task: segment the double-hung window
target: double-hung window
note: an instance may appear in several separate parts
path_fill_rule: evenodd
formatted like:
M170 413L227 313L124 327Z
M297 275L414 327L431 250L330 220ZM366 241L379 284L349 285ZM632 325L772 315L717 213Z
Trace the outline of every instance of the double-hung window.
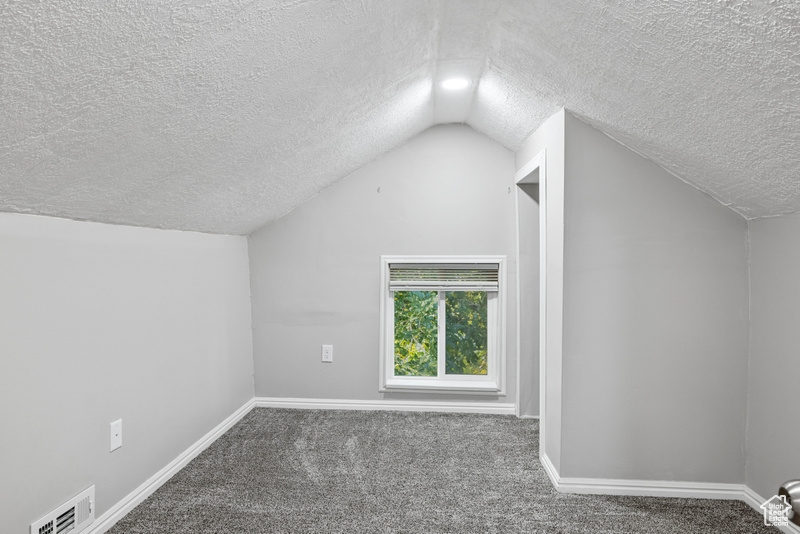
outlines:
M382 256L381 316L382 320L380 380L380 391L427 390L463 391L469 393L503 394L502 380L504 365L504 256L436 257Z

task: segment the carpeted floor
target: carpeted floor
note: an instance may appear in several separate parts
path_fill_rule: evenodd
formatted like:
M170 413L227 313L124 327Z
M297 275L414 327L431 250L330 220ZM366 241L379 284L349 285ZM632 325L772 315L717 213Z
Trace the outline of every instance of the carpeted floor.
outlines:
M762 517L744 503L736 501L571 495L556 493L538 460L538 422L506 416L461 414L255 409L196 459L118 523L108 533L394 533L739 533L778 532L763 525Z

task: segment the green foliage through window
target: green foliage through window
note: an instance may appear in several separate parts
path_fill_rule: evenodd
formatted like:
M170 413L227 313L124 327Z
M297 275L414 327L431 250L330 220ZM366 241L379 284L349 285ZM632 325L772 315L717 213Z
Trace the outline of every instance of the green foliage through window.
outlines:
M438 332L438 291L395 291L394 296L394 326L395 376L437 376Z
M394 376L438 376L438 330L443 326L445 331L445 366L444 373L452 375L487 375L488 300L486 291L394 291ZM445 304L444 325L440 325L438 319L439 298L444 298Z
M446 374L473 375L487 375L487 309L487 293L482 291L461 291L459 292L447 292L445 300L446 318Z

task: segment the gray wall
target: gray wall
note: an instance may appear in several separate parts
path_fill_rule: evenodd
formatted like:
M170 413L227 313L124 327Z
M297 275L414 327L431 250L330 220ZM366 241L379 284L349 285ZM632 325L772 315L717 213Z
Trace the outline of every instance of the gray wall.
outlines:
M255 232L250 238L256 396L372 400L381 398L471 400L511 402L515 399L515 360L514 160L511 152L465 125L450 125L431 128L333 186L285 216ZM378 394L380 256L386 254L503 254L508 256L507 347L507 397ZM334 363L320 363L320 345L334 344Z
M744 439L748 346L748 285L744 219L568 113L566 119L563 389L561 476L604 478L744 483Z
M540 206L545 212L546 223L544 228L546 253L545 257L546 265L544 276L546 318L544 334L545 338L547 363L545 375L546 385L545 406L538 409L544 414L543 436L540 454L545 455L553 465L556 471L560 470L561 457L562 399L562 315L564 238L563 233L565 133L565 111L561 109L547 120L526 140L516 154L515 166L518 171L540 153L546 150L546 176L543 181L540 173L539 197ZM521 295L525 306L530 306L530 300L539 300L539 295L527 291Z
M765 499L777 493L778 485L787 480L800 478L800 428L797 424L797 407L800 403L800 388L797 383L800 372L800 359L798 355L800 344L800 244L800 215L750 221L749 230L751 277L751 348L748 393L748 405L746 480L749 487Z
M91 485L96 484L97 515L102 514L253 397L247 246L245 238L136 228L0 213L0 360L2 367L0 374L0 509L3 513L3 532L27 532L29 523ZM123 419L123 447L109 454L109 422Z

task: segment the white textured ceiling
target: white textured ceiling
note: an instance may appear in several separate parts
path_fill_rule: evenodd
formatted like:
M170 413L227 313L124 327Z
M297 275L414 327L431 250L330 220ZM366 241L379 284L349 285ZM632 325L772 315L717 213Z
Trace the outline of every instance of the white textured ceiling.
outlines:
M264 0L60 1L8 0L0 4L0 209L143 226L245 234L291 210L314 194L436 122L466 122L513 150L549 115L563 106L749 218L800 211L800 3L795 0L327 0ZM438 79L461 72L475 81L465 95L450 97L438 89Z

